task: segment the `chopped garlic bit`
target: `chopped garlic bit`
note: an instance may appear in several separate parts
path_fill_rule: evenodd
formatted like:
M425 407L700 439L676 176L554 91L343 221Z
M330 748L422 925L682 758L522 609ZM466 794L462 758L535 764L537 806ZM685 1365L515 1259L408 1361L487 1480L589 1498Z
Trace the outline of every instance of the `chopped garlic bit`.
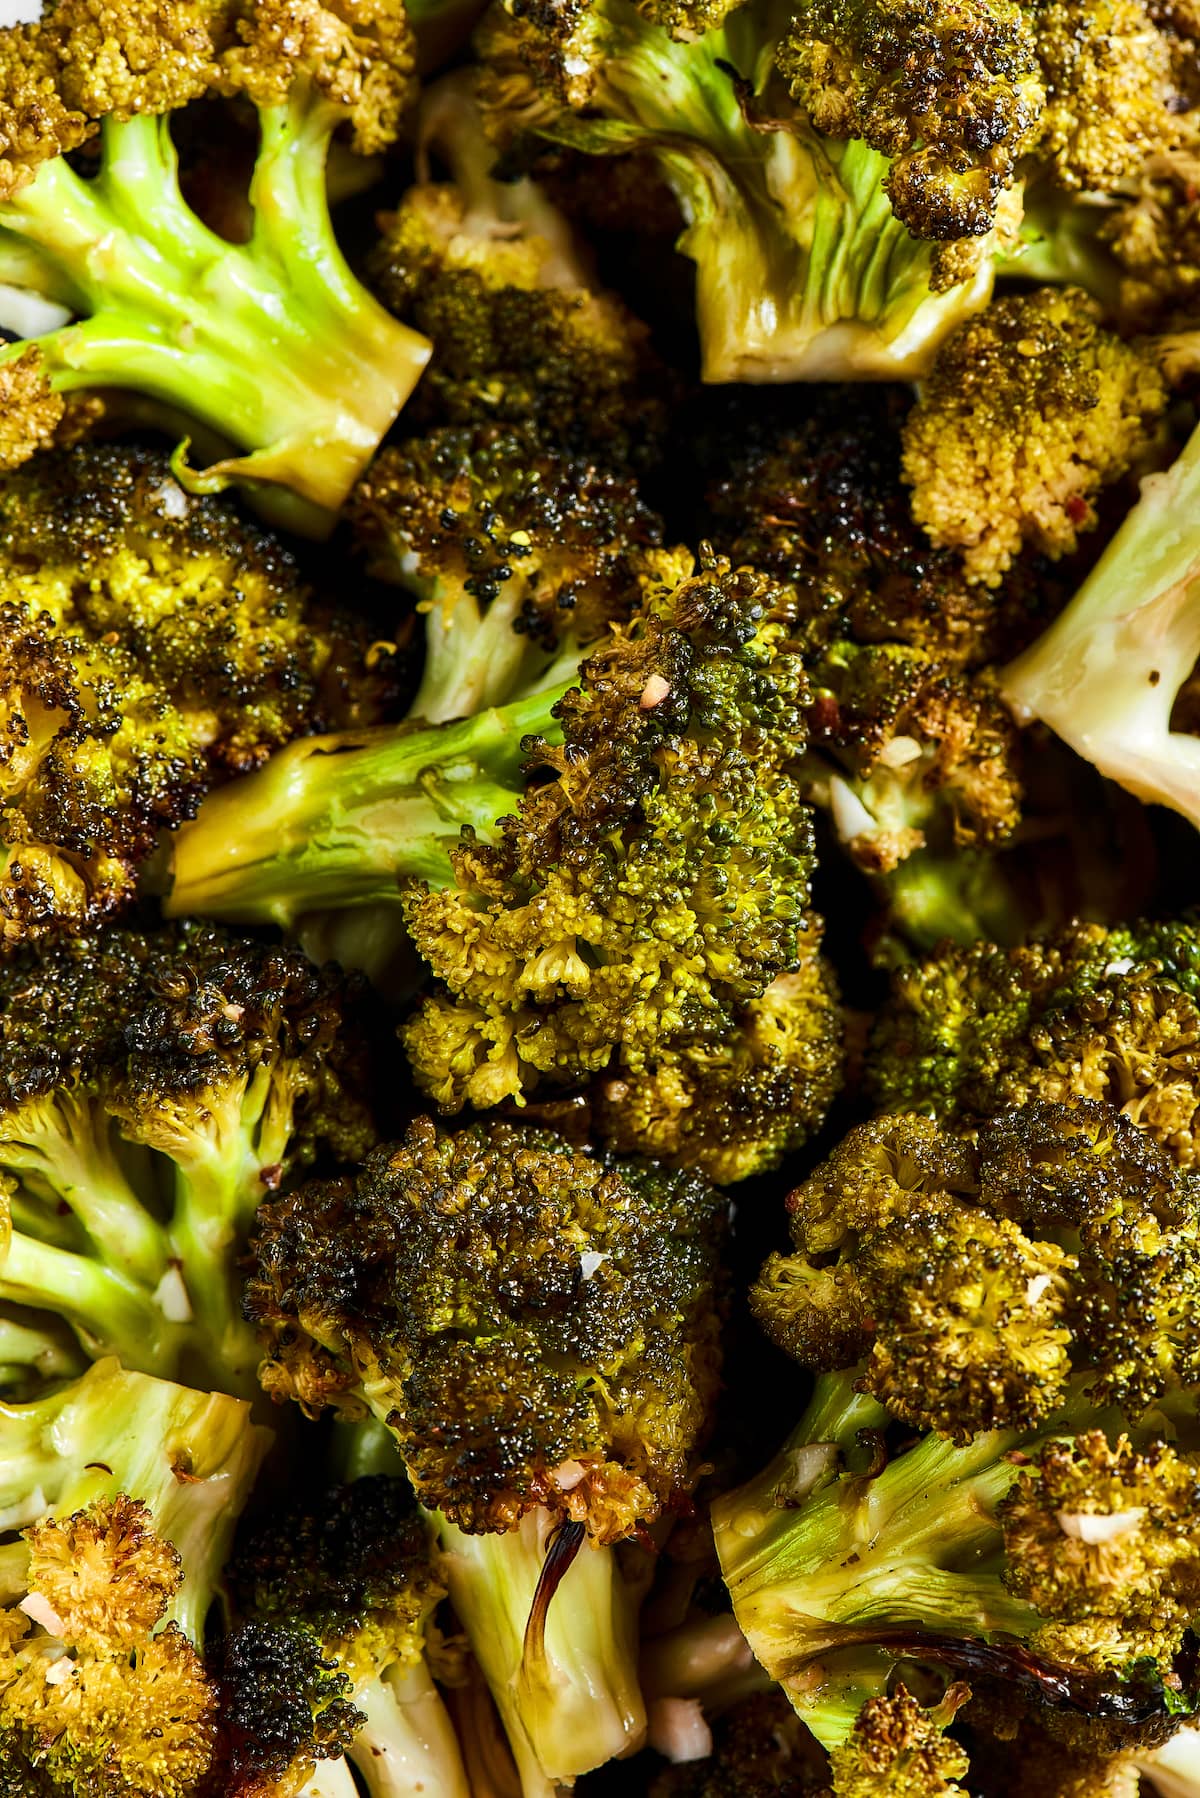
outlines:
M1119 1539L1135 1531L1146 1516L1145 1507L1136 1507L1128 1510L1106 1514L1057 1512L1057 1518L1060 1528L1066 1536L1089 1545L1097 1545Z

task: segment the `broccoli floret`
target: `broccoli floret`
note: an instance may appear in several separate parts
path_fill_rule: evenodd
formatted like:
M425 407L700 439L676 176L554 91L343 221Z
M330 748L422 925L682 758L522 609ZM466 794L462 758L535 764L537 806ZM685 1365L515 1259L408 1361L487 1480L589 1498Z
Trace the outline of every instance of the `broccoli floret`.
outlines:
M830 1765L833 1798L966 1798L967 1789L956 1782L968 1773L968 1756L962 1745L944 1733L970 1693L965 1684L951 1685L935 1705L926 1709L899 1682L892 1693L870 1698L859 1713L849 1736L832 1750Z
M430 364L406 415L418 428L488 424L534 426L541 437L604 456L608 463L642 465L653 458L663 428L662 375L649 348L647 331L616 296L599 287L583 243L538 180L496 179L497 151L485 135L474 91L476 74L460 72L441 81L424 96L416 123L423 160L440 164L447 179L420 181L406 191L395 214L385 215L368 266L376 291L391 311L434 343Z
M253 767L297 733L377 718L389 697L386 661L370 671L367 626L314 602L290 553L266 533L245 525L221 500L191 498L176 482L164 457L137 448L107 447L54 452L5 477L0 500L0 660L3 664L3 798L0 807L0 935L8 944L90 921L130 901L140 863L151 855L162 828L194 814L202 793L223 776Z
M967 578L995 586L1025 543L1055 558L1075 550L1080 533L1095 528L1099 490L1147 461L1160 441L1169 392L1154 358L1100 326L1101 308L1077 289L1045 289L1003 297L958 330L943 347L903 428L904 477L911 486L913 514L937 545L960 549Z
M424 673L409 716L435 725L545 690L559 691L572 678L583 651L628 617L639 597L639 579L654 574L661 528L630 480L607 472L585 455L574 456L548 444L531 429L482 425L471 428L439 428L381 454L355 492L351 516L372 573L410 588L426 616Z
M178 1370L221 1390L253 1389L256 1344L239 1315L237 1257L259 1201L324 1145L341 1155L360 1155L374 1139L366 1095L369 1083L355 993L333 969L317 970L297 951L241 941L204 927L182 926L151 934L109 928L18 953L0 964L0 1156L8 1234L0 1260L0 1298L66 1318L89 1355L118 1352L128 1366L173 1377Z
M1080 588L1049 629L1001 674L1002 692L1019 719L1040 718L1083 758L1145 802L1164 805L1199 823L1196 779L1200 746L1188 727L1187 693L1200 653L1200 609L1196 597L1196 562L1190 529L1200 481L1200 434L1197 430L1169 469L1144 479L1139 499Z
M1039 1099L1062 1103L1081 1097L1104 1101L1122 1110L1186 1169L1200 1157L1199 1095L1191 1051L1200 1029L1200 935L1190 922L1115 926L1077 925L1007 950L986 943L947 948L919 963L896 971L890 996L880 1014L867 1070L869 1087L879 1105L897 1111L924 1111L952 1125L972 1122Z
M358 1768L373 1798L390 1798L402 1788L435 1793L441 1798L468 1798L455 1735L426 1665L424 1631L432 1611L444 1594L432 1568L426 1527L404 1479L380 1474L325 1493L314 1505L286 1504L242 1533L226 1575L240 1620L223 1647L224 1719L230 1746L230 1798L264 1778L297 1780L320 1763L344 1754Z
M372 154L395 140L412 83L412 42L399 0L276 1L171 7L161 21L122 1L56 0L38 27L7 29L0 37L3 88L16 88L0 209L0 280L62 305L73 321L0 353L22 378L10 383L3 447L10 465L52 434L65 395L80 390L133 390L177 419L181 412L234 451L192 477L178 455L179 475L208 491L236 481L301 528L321 532L413 389L429 353L425 341L390 317L352 276L333 235L325 189L325 160L333 131L346 125L358 150ZM251 186L252 231L247 243L231 243L204 224L182 198L170 112L204 95L241 96L257 108L260 144ZM99 129L99 166L94 176L78 173L66 155Z
M720 1319L718 1264L727 1205L700 1177L633 1163L606 1165L552 1136L494 1123L446 1135L422 1118L401 1143L375 1151L356 1179L311 1184L260 1209L245 1307L266 1346L261 1382L278 1400L295 1399L312 1415L329 1406L351 1416L375 1415L392 1431L419 1498L434 1514L448 1590L504 1718L519 1765L567 1779L636 1744L645 1716L629 1662L631 1621L608 1545L633 1535L690 1490L718 1379Z
M861 140L891 160L881 183L895 215L915 237L951 241L984 235L994 228L1000 195L1014 184L1018 160L1034 144L1045 100L1033 21L1016 0L968 0L949 9L913 0L805 0L780 47L777 61L794 97L822 137Z
M935 248L909 234L887 199L888 157L859 138L844 141L814 133L774 72L774 57L792 10L768 0L752 0L694 39L679 43L625 0L573 1L492 11L479 33L491 127L500 137L531 131L554 143L604 157L648 150L658 161L686 223L678 247L695 262L704 380L717 382L903 378L922 369L945 332L986 300L992 280L989 238L946 293L934 293Z
M828 1798L828 1765L816 1742L801 1725L784 1696L776 1691L747 1698L713 1720L713 1750L711 1756L669 1767L657 1775L650 1788L650 1798L811 1798Z
M813 854L810 820L791 767L804 735L807 677L788 637L785 596L763 576L706 559L696 576L663 555L664 584L649 583L630 625L596 650L562 698L549 691L438 729L303 741L221 795L176 842L170 911L287 922L318 908L400 903L414 943L438 981L403 1032L419 1085L447 1112L601 1078L623 1147L703 1167L728 1180L772 1164L821 1120L839 1081L838 1014L830 979L816 952L819 928L805 901ZM700 1101L709 1069L721 1095L711 1116ZM523 770L522 739L542 731Z
M782 1683L800 1716L836 1754L866 1702L884 1693L897 1661L1006 1687L1047 1719L1065 1718L1094 1749L1150 1747L1166 1738L1195 1706L1198 1696L1179 1617L1192 1613L1188 1594L1200 1461L1150 1428L1134 1433L1115 1414L1095 1410L1078 1394L1034 1436L985 1431L959 1447L929 1433L889 1457L882 1437L888 1414L856 1391L856 1370L820 1378L809 1411L782 1454L755 1480L714 1507L715 1536L738 1620L767 1671ZM1179 1598L1155 1608L1147 1567ZM865 1471L855 1460L855 1444L864 1428L876 1451ZM1045 1585L1046 1558L1062 1560L1063 1579ZM1053 1509L1059 1492L1071 1508Z
M977 1144L919 1115L901 1114L858 1126L788 1201L797 1254L770 1257L751 1296L751 1308L772 1339L808 1366L832 1371L863 1359L860 1383L899 1419L965 1440L980 1429L1033 1427L1063 1405L1081 1375L1096 1399L1120 1401L1135 1419L1171 1390L1194 1386L1200 1375L1187 1324L1200 1280L1192 1186L1165 1154L1114 1108L1090 1100L1062 1106L1035 1101L980 1126Z
M1117 204L1099 215L1096 236L1115 264L1121 320L1138 329L1187 328L1195 314L1195 298L1200 289L1200 153L1193 124L1184 143L1174 150L1149 157L1120 188Z

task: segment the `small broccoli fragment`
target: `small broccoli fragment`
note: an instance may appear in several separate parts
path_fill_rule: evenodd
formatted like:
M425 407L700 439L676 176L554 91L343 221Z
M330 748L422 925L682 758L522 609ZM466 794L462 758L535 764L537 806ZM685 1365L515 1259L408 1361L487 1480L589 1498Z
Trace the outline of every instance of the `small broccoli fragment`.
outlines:
M748 1698L722 1712L714 1721L712 1755L667 1768L656 1776L650 1788L650 1798L811 1798L828 1798L828 1767L825 1755L801 1724L782 1693L774 1691Z
M632 1535L689 1490L718 1380L720 1315L718 1263L727 1205L698 1175L631 1163L609 1165L550 1136L494 1123L444 1135L422 1118L401 1142L370 1155L356 1179L312 1184L260 1209L245 1307L265 1344L262 1385L279 1400L296 1399L311 1416L329 1406L355 1418L372 1413L392 1431L418 1496L435 1515L449 1592L505 1721L518 1763L566 1779L635 1744L646 1720L630 1664L631 1620L608 1545ZM532 1608L540 1620L537 1638L525 1637Z
M260 1790L255 1780L301 1781L319 1764L344 1754L359 1769L373 1798L427 1790L441 1798L466 1798L465 1778L453 1731L425 1662L424 1632L432 1611L444 1593L432 1569L426 1527L404 1479L377 1474L324 1494L312 1504L288 1503L242 1532L226 1574L240 1620L223 1646L224 1724L229 1743L230 1795Z
M0 496L0 658L4 721L0 799L0 937L7 944L92 921L130 901L139 865L152 853L161 830L193 814L205 789L230 773L247 770L298 733L374 718L389 697L386 669L370 672L366 625L316 603L289 552L265 532L246 525L222 500L193 498L175 481L165 457L134 447L112 446L49 453L5 478Z
M797 1254L770 1257L751 1296L751 1309L771 1338L807 1366L830 1371L862 1361L860 1384L903 1421L966 1441L977 1430L1038 1425L1064 1404L1081 1377L1095 1398L1122 1403L1135 1419L1172 1390L1194 1386L1200 1373L1185 1321L1196 1301L1200 1273L1191 1186L1161 1151L1114 1108L1089 1100L1061 1106L1034 1100L979 1127L977 1143L918 1115L886 1116L857 1127L788 1201Z
M450 721L542 691L561 691L588 646L607 636L610 625L626 620L639 599L640 580L655 573L661 526L628 479L607 472L587 456L567 454L525 427L440 428L381 453L353 495L351 518L372 574L408 587L426 616L424 672L409 715L432 725Z
M486 1106L600 1078L622 1147L706 1168L718 1179L740 1179L802 1142L823 1117L839 1082L838 1013L831 980L818 957L819 924L804 902L814 854L810 818L792 768L804 736L807 677L789 636L785 594L752 570L664 554L628 626L594 650L565 694L538 693L454 725L304 741L219 797L176 843L170 910L288 923L316 909L396 903L436 981L403 1032L418 1083L444 1112ZM700 1100L711 1069L720 1099L710 1119Z
M170 8L160 21L122 3L56 0L39 26L9 28L0 35L0 64L17 103L0 202L0 280L66 307L73 321L0 353L39 378L19 393L28 425L8 419L3 443L11 461L54 428L45 395L131 389L171 413L189 416L236 450L193 478L206 491L237 481L300 527L320 534L411 392L429 355L425 341L390 317L353 276L332 233L324 164L334 130L346 126L358 150L373 154L396 138L412 81L412 41L398 0L245 4L243 0ZM240 96L257 108L260 144L249 195L253 226L247 243L231 243L205 225L181 197L171 111L204 95ZM99 127L100 158L95 175L78 173L64 153L91 138Z
M1164 805L1199 823L1196 775L1200 762L1200 743L1174 711L1192 679L1200 651L1200 605L1197 601L1197 556L1191 528L1200 476L1200 431L1196 431L1170 467L1143 480L1139 499L1082 585L1049 629L1001 674L1001 688L1010 706L1023 722L1038 717L1083 758L1145 802Z
M944 1733L970 1692L963 1683L949 1687L939 1702L927 1710L899 1683L890 1695L871 1697L862 1708L848 1737L831 1751L830 1766L833 1798L966 1798L966 1788L956 1782L968 1773L968 1755L961 1745Z
M153 935L112 928L21 952L0 964L0 1172L5 1182L0 1298L66 1318L89 1355L118 1352L128 1366L173 1377L180 1370L221 1390L253 1389L255 1341L240 1316L237 1258L259 1201L327 1144L338 1155L359 1155L374 1140L366 1096L368 1076L354 993L333 969L317 970L298 951L231 939L219 931L183 925Z
M952 1125L977 1121L1037 1099L1063 1103L1081 1098L1105 1101L1123 1111L1182 1167L1191 1169L1200 1154L1200 1094L1191 1053L1200 1031L1200 935L1187 921L1115 926L1075 925L1006 950L987 943L949 948L895 973L890 997L881 1010L866 1072L875 1102L894 1111L922 1110Z
M780 48L777 59L793 95L822 137L861 140L891 160L881 183L895 215L914 237L950 241L985 235L994 228L1000 195L1015 182L1018 162L1037 136L1045 95L1038 64L1038 45L1029 13L1014 0L970 0L946 9L918 0L804 0Z
M817 134L773 70L776 50L789 28L790 8L761 0L736 8L702 35L680 42L625 0L594 0L590 3L492 10L479 32L490 127L501 138L528 133L600 157L645 151L655 158L686 222L677 246L697 264L696 304L706 382L905 378L923 369L945 332L987 300L995 246L990 237L947 274L949 290L934 293L935 247L909 234L885 193L889 157L858 137L844 141Z
M836 1756L867 1701L885 1694L898 1661L1007 1690L1035 1717L1065 1724L1094 1755L1153 1747L1177 1728L1198 1701L1189 1654L1181 1648L1180 1614L1195 1614L1189 1586L1199 1461L1147 1427L1133 1440L1119 1415L1093 1408L1078 1394L1034 1436L984 1431L958 1447L931 1433L888 1456L883 1441L888 1414L856 1392L856 1369L820 1378L808 1412L782 1454L747 1487L718 1501L714 1514L717 1545L739 1623L767 1671L782 1683L799 1715ZM877 1450L865 1471L854 1455L864 1427ZM1047 1561L1061 1560L1062 1580L1047 1574ZM1180 1600L1156 1601L1176 1581Z
M663 376L649 347L647 329L616 296L600 287L581 239L537 179L498 179L494 170L498 153L484 131L475 89L477 74L459 71L424 94L415 126L422 157L444 169L446 179L423 179L406 190L395 213L385 216L367 268L376 290L391 311L433 342L430 365L405 416L417 427L497 425L533 427L541 438L599 455L614 467L652 462L663 427Z
M1080 533L1096 527L1099 490L1145 463L1159 442L1168 389L1153 357L1100 326L1101 308L1078 289L1044 289L1000 298L945 343L903 428L905 480L911 485L913 514L935 544L960 549L968 578L995 586L1025 543L1054 558L1075 550Z

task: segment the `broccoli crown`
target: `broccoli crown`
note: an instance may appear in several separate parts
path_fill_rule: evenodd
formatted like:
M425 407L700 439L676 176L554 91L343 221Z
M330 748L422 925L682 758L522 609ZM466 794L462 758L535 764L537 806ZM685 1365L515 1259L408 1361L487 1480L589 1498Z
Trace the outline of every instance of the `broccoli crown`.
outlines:
M930 1798L966 1798L966 1788L956 1782L968 1773L968 1756L961 1744L944 1733L970 1692L965 1685L950 1686L937 1704L927 1710L899 1683L891 1694L869 1698L856 1718L851 1733L831 1754L830 1770L833 1798Z
M979 1430L1034 1427L1064 1405L1080 1382L1098 1402L1118 1401L1136 1418L1169 1391L1196 1385L1200 1372L1186 1321L1196 1301L1198 1277L1194 1182L1112 1106L1086 1100L1062 1106L1035 1100L982 1124L975 1142L919 1115L886 1116L856 1128L788 1201L797 1255L771 1256L750 1299L753 1312L775 1341L812 1367L834 1369L863 1361L859 1385L908 1423L966 1440Z
M1165 381L1149 355L1100 326L1101 308L1077 289L1044 289L999 297L980 315L961 326L943 346L904 427L904 477L912 487L913 514L935 543L961 549L968 578L994 585L1026 542L1054 558L1075 550L1080 532L1096 526L1095 499L1101 488L1124 475L1153 449L1169 398Z
M25 1531L28 1565L26 1594L20 1605L0 1612L0 1756L29 1779L32 1792L98 1798L103 1794L132 1798L189 1798L201 1788L215 1759L217 1694L197 1650L175 1622L162 1622L182 1580L179 1555L155 1529L151 1513L143 1503L120 1495L61 1519L49 1519Z
M606 471L587 456L562 451L528 426L483 425L438 429L381 453L356 491L350 516L373 573L411 588L428 614L425 675L410 714L434 724L512 700L543 685L559 686L583 647L606 635L609 625L626 620L639 595L639 578L653 572L661 527L630 480Z
M717 1383L720 1310L717 1269L725 1205L700 1177L632 1163L609 1166L548 1136L493 1123L446 1135L421 1118L402 1142L374 1152L356 1179L312 1184L260 1210L245 1308L267 1349L260 1377L273 1396L295 1398L313 1415L329 1404L359 1415L368 1407L394 1432L418 1497L469 1531L509 1530L535 1505L582 1524L601 1542L623 1538L691 1484L693 1451L706 1426Z
M367 668L366 626L314 604L289 553L264 532L247 526L219 500L191 498L175 481L164 457L134 447L95 447L53 452L7 477L0 498L0 658L5 669L0 929L9 943L88 921L129 899L139 862L151 853L160 829L193 815L203 791L225 772L245 771L297 733L377 715L388 696L387 675Z
M1119 306L1122 322L1139 329L1177 328L1184 331L1195 314L1195 303L1200 287L1200 161L1193 124L1186 141L1174 150L1149 156L1123 184L1112 208L1101 216L1098 234L1119 272Z
M713 1721L713 1753L708 1757L666 1768L654 1778L649 1798L803 1798L828 1796L828 1767L822 1752L803 1729L784 1695L778 1690L750 1697L722 1712Z
M64 1313L90 1353L118 1351L129 1365L167 1374L196 1356L207 1380L220 1387L252 1380L253 1344L239 1319L233 1266L258 1201L324 1147L341 1156L360 1154L374 1139L366 1095L370 1083L355 989L331 969L317 970L297 951L234 939L209 928L186 925L151 934L113 928L21 951L0 965L0 1168L7 1180L10 1232L0 1270L0 1295L22 1304Z
M59 434L70 394L133 390L161 417L191 416L208 433L216 458L201 477L186 472L186 443L176 455L179 472L208 490L242 481L258 502L320 535L413 388L429 353L424 341L391 318L356 281L338 248L329 216L324 164L333 131L344 126L358 151L378 152L396 139L413 82L412 40L400 0L267 0L266 5L227 0L171 7L169 20L118 0L56 0L39 25L0 32L0 278L65 308L72 321L4 349L6 417L0 448L10 467ZM233 243L209 228L184 200L169 119L173 110L206 95L247 100L259 110L260 144L251 187L248 241ZM93 179L77 171L65 155L97 135L100 169Z
M883 184L894 212L914 236L948 240L984 235L994 227L999 195L1014 182L1018 159L1034 143L1045 98L1032 20L1016 0L965 0L948 9L926 0L804 0L780 46L777 59L793 95L818 132L834 139L860 138L891 159Z
M350 1699L350 1677L325 1656L318 1637L308 1626L276 1621L252 1620L240 1624L222 1641L213 1679L220 1698L219 1766L223 1798L274 1798L274 1794L298 1792L322 1762L345 1755L364 1719Z
M780 593L765 577L715 561L676 587L650 588L630 628L593 654L555 711L563 741L535 752L553 779L528 784L518 811L491 845L467 839L451 852L454 886L409 892L404 911L414 941L440 983L404 1030L418 1082L445 1111L521 1097L540 1077L571 1084L603 1071L635 1088L648 1076L675 1112L681 1156L725 1177L774 1160L818 1121L833 1094L835 1060L815 1072L796 1037L815 1026L823 1051L831 1036L832 993L814 971L794 991L782 987L750 1022L757 1041L748 1051L738 1040L746 1007L762 1001L775 980L801 971L815 948L815 923L803 906L813 853L810 819L789 767L803 738L807 683L779 612ZM688 1096L707 1064L722 1073L720 1140L711 1144ZM625 1108L622 1134L631 1148L657 1153L657 1131L634 1142L635 1110Z
M1074 925L1008 950L984 942L964 948L946 947L923 961L897 971L877 1024L867 1077L877 1103L896 1111L922 1110L950 1124L973 1122L1034 1100L1098 1099L1118 1107L1186 1169L1200 1156L1200 1123L1192 1051L1200 1026L1200 935L1187 920L1116 926Z
M445 164L450 180L419 182L406 191L395 214L385 215L367 269L376 291L392 312L434 343L430 364L408 413L418 426L528 425L576 449L586 446L615 463L642 462L652 455L663 427L662 376L649 347L647 330L615 295L598 287L582 244L541 185L528 177L501 181L492 175L497 153L485 134L475 97L464 76L446 77L426 94L417 123L422 150Z

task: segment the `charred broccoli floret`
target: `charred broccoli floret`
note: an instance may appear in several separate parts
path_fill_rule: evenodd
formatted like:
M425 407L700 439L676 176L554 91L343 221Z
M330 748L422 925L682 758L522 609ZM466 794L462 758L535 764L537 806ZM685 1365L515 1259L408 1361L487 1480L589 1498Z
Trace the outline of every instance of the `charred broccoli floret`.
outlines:
M245 1403L124 1371L112 1359L97 1364L80 1380L26 1405L0 1406L0 1495L6 1532L21 1531L0 1550L0 1680L0 1762L20 1793L75 1798L192 1798L206 1787L217 1752L217 1692L201 1658L204 1624L238 1518L265 1447L265 1433L250 1424Z
M174 418L190 418L231 451L194 477L178 455L179 476L209 490L237 481L302 527L319 532L342 500L418 380L429 350L424 340L389 316L354 278L333 235L325 186L325 161L333 131L345 126L362 152L378 151L396 138L413 79L412 38L398 0L192 4L150 17L122 1L54 0L37 26L8 28L0 37L0 97L6 122L0 164L0 280L59 305L71 321L0 352L0 385L6 398L0 455L11 466L52 436L67 394L132 388ZM260 144L251 184L249 241L232 243L205 225L181 196L170 113L204 96L239 97L257 109ZM99 167L93 176L78 172L67 155L99 132Z
M538 180L495 178L496 151L483 130L474 90L476 74L461 73L445 78L424 96L416 122L423 162L438 164L446 179L423 179L405 191L395 214L385 215L368 267L375 289L390 310L433 342L431 362L405 417L421 428L489 424L533 426L541 437L601 456L611 465L642 465L656 448L665 422L661 400L663 378L650 351L646 329L616 296L599 287L581 239Z
M435 725L541 691L557 694L573 677L582 653L632 612L639 595L639 578L653 574L661 526L628 479L606 472L587 456L564 453L527 428L482 425L471 428L441 428L381 454L353 495L352 518L372 573L410 588L426 615L424 672L410 716Z
M631 623L594 652L562 698L549 691L438 729L307 740L219 798L177 842L170 910L285 922L318 908L397 903L437 982L403 1032L419 1085L447 1112L601 1079L606 1132L628 1149L699 1166L731 1180L773 1163L821 1120L839 1081L839 1015L806 899L813 852L810 819L791 768L804 737L807 677L788 635L785 597L765 577L715 561L690 574L690 558L662 558L667 581L647 584ZM542 731L523 770L523 738Z
M1119 1401L1136 1420L1169 1392L1200 1384L1200 1369L1186 1321L1197 1298L1200 1267L1192 1180L1116 1109L1090 1100L1063 1106L1034 1101L979 1126L977 1143L916 1114L885 1117L857 1127L788 1201L796 1254L770 1257L751 1296L751 1309L771 1338L809 1367L830 1371L862 1361L860 1385L903 1421L966 1441L979 1430L1034 1427L1062 1407L1079 1381L1096 1401Z
M364 1045L354 992L333 969L317 970L297 951L232 939L220 931L184 924L156 934L110 928L21 952L0 964L0 1153L5 1231L0 1257L0 1298L67 1319L88 1354L118 1353L128 1366L173 1377L177 1371L222 1390L252 1389L256 1356L253 1336L240 1318L238 1257L258 1203L324 1145L341 1156L362 1154L372 1141Z
M49 453L6 477L0 497L0 655L4 693L0 793L0 936L6 944L90 921L130 901L140 863L152 853L161 829L193 814L204 791L225 775L250 768L298 733L377 718L389 694L386 666L369 671L366 625L314 603L289 552L264 532L247 526L218 499L192 499L174 479L164 456L122 446Z
M1143 480L1139 499L1078 591L1047 631L1002 673L1001 684L1008 703L1020 720L1040 719L1083 758L1145 802L1175 809L1195 824L1200 822L1196 778L1200 755L1189 697L1200 649L1200 606L1197 601L1194 519L1200 480L1200 433L1195 432L1169 469Z
M953 1125L973 1122L1038 1099L1065 1103L1077 1098L1102 1100L1124 1111L1184 1168L1193 1167L1200 1153L1200 1123L1194 1051L1200 1032L1200 934L1188 921L1121 926L1077 925L1007 950L985 943L942 951L895 974L891 996L881 1011L868 1066L868 1080L878 1104L897 1111L923 1111Z
M767 1671L782 1683L799 1714L838 1757L866 1703L884 1693L898 1661L1019 1692L1035 1719L1064 1720L1083 1745L1132 1753L1163 1741L1195 1707L1198 1695L1182 1622L1196 1613L1192 1594L1199 1462L1195 1450L1168 1442L1153 1428L1135 1431L1112 1412L1096 1412L1078 1395L1035 1436L986 1431L957 1447L930 1433L888 1458L883 1436L888 1413L856 1390L856 1371L821 1377L808 1412L781 1455L755 1481L716 1503L716 1541L739 1622ZM855 1445L862 1439L874 1446L865 1469Z
M434 1512L450 1594L505 1720L518 1761L550 1778L569 1778L635 1743L645 1720L629 1661L629 1621L610 1544L628 1537L689 1490L717 1383L720 1315L717 1269L726 1204L699 1176L632 1163L609 1166L551 1136L496 1124L443 1135L422 1118L402 1142L374 1152L356 1179L312 1184L260 1209L245 1307L267 1350L259 1378L278 1400L295 1399L313 1416L329 1406L355 1417L373 1413L392 1431L419 1498Z
M313 1504L286 1504L242 1532L226 1574L239 1622L223 1646L222 1663L229 1798L273 1780L272 1792L309 1775L318 1764L344 1753L358 1770L373 1798L390 1798L407 1778L412 1792L424 1790L444 1798L468 1798L454 1732L426 1665L424 1632L432 1610L444 1594L432 1567L426 1527L404 1479L380 1474L328 1492Z
M851 1733L831 1751L830 1767L833 1798L966 1798L967 1788L956 1782L968 1773L968 1756L961 1744L944 1733L970 1692L964 1684L951 1685L936 1704L926 1709L899 1682L891 1693L869 1698L856 1718Z
M1153 356L1101 327L1101 308L1077 289L1043 289L996 299L983 314L967 322L944 345L903 428L905 480L912 486L913 514L937 545L961 549L967 578L995 586L1025 543L1055 558L1076 548L1080 533L1095 528L1098 491L1146 462L1160 443L1169 390Z

